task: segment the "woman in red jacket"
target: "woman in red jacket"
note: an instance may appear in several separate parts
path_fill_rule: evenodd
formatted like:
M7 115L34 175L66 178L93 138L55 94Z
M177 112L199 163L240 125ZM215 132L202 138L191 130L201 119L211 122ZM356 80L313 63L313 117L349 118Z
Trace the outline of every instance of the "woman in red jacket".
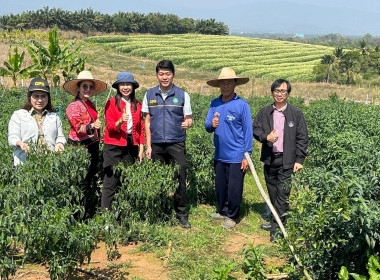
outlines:
M116 96L107 101L105 108L105 115L106 123L104 135L103 160L104 178L102 192L101 204L103 208L111 209L111 204L117 189L120 185L119 177L114 174L112 167L121 161L134 163L137 159L140 163L143 158L143 144L145 143L144 128L144 124L141 110L142 106L135 96L135 90L140 86L134 78L133 74L129 72L118 72L117 79L111 86L117 90Z

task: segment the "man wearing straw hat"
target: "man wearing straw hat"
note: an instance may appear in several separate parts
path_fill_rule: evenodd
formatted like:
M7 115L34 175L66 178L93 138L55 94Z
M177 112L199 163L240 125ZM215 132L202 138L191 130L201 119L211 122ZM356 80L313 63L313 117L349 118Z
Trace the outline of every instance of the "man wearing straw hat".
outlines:
M301 110L287 102L291 89L291 85L289 81L282 79L278 79L273 82L271 86L271 94L275 102L262 108L258 113L253 122L253 130L255 139L262 143L261 156L261 160L264 164L264 175L270 199L273 206L284 225L286 224L286 217L284 214L288 211L289 207L288 199L290 195L290 189L285 186L292 174L303 168L303 163L306 156L308 143L308 136L305 118ZM272 242L276 240L276 231L279 226L273 215L270 224L262 224L260 228L270 231L270 239Z
M180 226L187 229L191 228L191 224L189 223L186 208L186 147L185 143L186 137L186 130L192 126L192 114L190 102L190 98L187 92L173 84L174 74L174 64L169 60L161 60L156 67L156 73L159 85L148 90L144 97L142 111L145 115L145 130L147 150L146 155L148 159L159 160L165 164L178 163L180 170L178 175L179 185L174 195L174 205L177 219Z
M221 70L219 78L207 81L207 84L213 87L219 87L221 92L220 96L212 101L207 116L205 124L206 131L210 132L214 132L214 140L215 150L214 159L215 181L215 187L218 207L218 211L209 215L215 219L223 219L222 226L227 229L233 229L236 225L236 221L239 215L240 206L242 198L244 179L245 174L248 168L248 162L244 156L245 151L251 154L253 143L252 123L250 109L248 103L235 93L235 87L247 83L250 79L247 77L237 77L233 69L225 67Z

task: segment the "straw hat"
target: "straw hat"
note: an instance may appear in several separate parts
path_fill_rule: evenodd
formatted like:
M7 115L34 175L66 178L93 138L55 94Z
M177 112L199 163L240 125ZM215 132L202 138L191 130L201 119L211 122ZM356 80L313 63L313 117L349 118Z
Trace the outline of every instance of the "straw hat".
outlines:
M93 77L90 71L82 71L78 74L77 79L74 79L66 82L63 86L64 89L70 94L74 96L77 96L79 91L78 84L78 82L83 81L93 81L94 85L94 95L97 95L101 93L107 89L107 84L102 81L93 78Z
M216 79L208 80L206 83L211 86L214 87L219 87L219 81L221 80L225 80L232 79L236 80L236 85L241 85L246 83L250 80L249 79L248 77L240 77L236 76L235 72L232 68L228 67L223 67L219 75L218 79Z

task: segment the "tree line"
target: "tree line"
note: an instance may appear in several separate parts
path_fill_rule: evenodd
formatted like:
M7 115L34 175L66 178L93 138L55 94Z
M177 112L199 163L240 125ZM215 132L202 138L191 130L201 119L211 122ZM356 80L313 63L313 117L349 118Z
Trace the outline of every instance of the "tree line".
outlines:
M45 7L36 11L29 11L18 14L3 15L0 19L0 29L11 31L17 29L28 29L51 28L55 26L63 30L72 30L79 31L86 34L90 32L103 32L108 33L112 32L129 33L173 34L196 33L214 35L227 35L229 31L228 26L221 22L216 22L215 19L202 19L196 20L192 18L180 18L176 15L172 14L151 13L146 14L135 12L126 12L120 11L112 15L99 13L90 8L72 12L57 8Z
M336 47L332 53L324 55L321 59L320 64L316 65L313 70L316 75L316 80L318 81L331 82L349 85L356 84L380 85L380 49L378 46L374 48L368 45L365 40L361 40L359 48L347 49L340 47Z

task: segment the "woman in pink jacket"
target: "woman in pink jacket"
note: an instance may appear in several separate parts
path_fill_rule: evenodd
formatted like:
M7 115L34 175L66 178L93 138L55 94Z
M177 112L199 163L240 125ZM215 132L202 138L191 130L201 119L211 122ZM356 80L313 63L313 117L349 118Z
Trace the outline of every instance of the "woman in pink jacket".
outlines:
M135 90L140 86L134 78L133 74L129 72L121 72L117 74L117 79L111 86L117 90L117 95L106 102L105 113L106 123L104 137L103 158L104 178L102 191L101 206L104 208L111 209L111 204L117 189L120 185L119 177L114 174L113 168L119 161L134 163L137 159L140 163L143 158L143 146L145 142L144 129L144 124L141 110L142 106L135 96Z

